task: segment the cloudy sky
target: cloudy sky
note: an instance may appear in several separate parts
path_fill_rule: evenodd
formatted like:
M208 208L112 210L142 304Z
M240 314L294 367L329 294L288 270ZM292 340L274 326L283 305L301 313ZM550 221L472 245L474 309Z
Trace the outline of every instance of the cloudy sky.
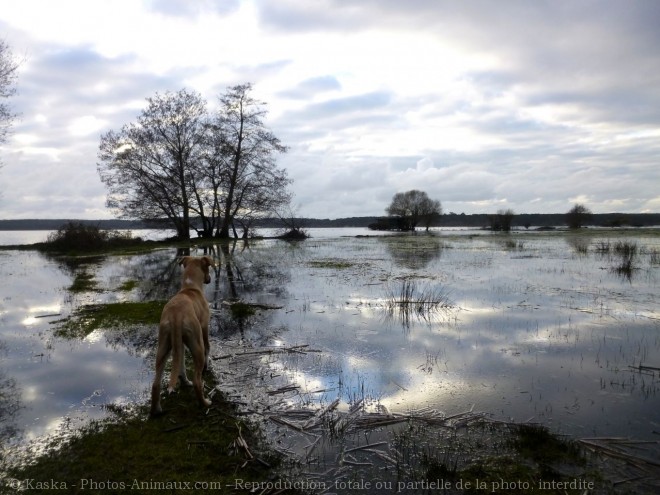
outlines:
M100 134L134 121L150 95L186 88L200 92L212 106L228 86L251 81L256 97L268 103L267 124L290 150L278 162L288 170L300 216L327 218L383 214L394 193L416 188L441 201L445 212L490 213L504 207L519 212L565 212L577 201L597 212L660 212L660 2L649 0L594 1L394 0L92 0L0 0L0 35L22 61L13 108L19 114L12 135L0 149L0 218L110 218L96 166Z

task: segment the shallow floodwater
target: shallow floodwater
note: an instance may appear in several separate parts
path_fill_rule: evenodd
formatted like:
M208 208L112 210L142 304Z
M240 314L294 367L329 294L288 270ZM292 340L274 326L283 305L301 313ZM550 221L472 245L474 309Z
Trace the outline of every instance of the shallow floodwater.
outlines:
M272 364L304 391L325 390L323 401L339 398L345 409L361 396L393 413L431 407L450 414L474 408L504 420L541 422L555 431L576 436L625 436L656 441L660 425L660 330L658 237L625 238L637 244L638 252L631 273L617 273L617 255L601 252L608 241L612 247L618 239L584 238L558 233L544 235L523 233L509 237L493 235L426 235L364 238L311 239L302 244L265 243L256 245L235 260L244 271L270 257L282 282L271 272L271 287L245 295L251 301L285 306L269 314L267 324L279 329L277 345L309 345L321 353L287 354ZM412 281L414 291L444 299L443 308L424 307L407 311L390 301L400 292L405 281Z
M11 251L0 251L0 276L4 282L0 287L0 420L0 440L6 440L15 433L11 441L34 440L50 434L67 432L83 422L106 415L105 406L127 404L146 399L146 388L152 372L152 356L157 334L154 328L139 326L129 328L94 331L84 336L74 338L59 330L59 324L76 309L90 304L159 298L170 289L171 267L176 265L175 254L158 252L148 255L86 259L73 265L61 260L46 257L35 251ZM75 278L80 273L92 274L97 285L95 290L78 293L69 290ZM126 292L118 289L127 280L139 280L138 288ZM157 276L166 281L156 285L149 278Z
M278 348L299 346L306 351L268 355L258 365L295 388L295 400L288 394L276 395L283 402L323 408L337 399L344 412L356 404L392 413L431 408L449 415L468 410L481 411L496 419L539 422L558 432L577 436L622 436L655 441L660 427L660 290L659 237L648 234L574 236L568 233L518 233L508 236L466 231L402 236L342 237L340 229L335 235L320 235L303 242L259 241L215 251L220 267L206 293L213 307L212 327L214 366L226 394L246 394L245 386L237 387L223 357L236 351L236 346ZM55 322L85 304L123 300L165 299L177 289L176 251L168 249L142 255L89 259L84 266L71 266L30 251L0 251L0 383L4 393L0 410L0 432L18 431L29 440L105 414L104 405L146 401L152 372L157 329L145 327L96 331L79 340L58 335ZM255 315L237 322L230 318L224 302L235 298L262 305ZM620 261L612 246L619 241L629 241L638 247L631 272L617 271ZM74 295L67 289L81 270L94 274L100 290ZM124 293L117 289L127 280L138 280L138 287ZM405 288L412 303L397 300Z

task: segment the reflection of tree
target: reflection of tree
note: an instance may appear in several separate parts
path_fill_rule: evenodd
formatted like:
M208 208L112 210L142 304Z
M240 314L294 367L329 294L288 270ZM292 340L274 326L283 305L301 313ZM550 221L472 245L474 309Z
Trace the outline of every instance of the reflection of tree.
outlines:
M397 266L414 270L419 270L423 269L432 261L441 257L445 245L439 237L433 234L414 234L416 235L394 236L386 236L378 237L379 241L385 244L385 246L392 259Z
M224 335L230 335L244 330L248 322L235 320L223 302L244 300L257 303L273 303L265 299L272 297L284 297L287 292L287 283L290 279L289 269L283 267L281 262L275 262L272 249L251 250L247 240L230 242L222 241L192 249L162 250L128 256L117 257L111 256L89 258L85 264L74 257L62 257L58 264L64 272L74 277L82 271L87 271L91 274L99 270L110 271L115 280L135 282L136 289L131 298L140 301L166 301L180 289L182 269L179 263L181 257L189 255L195 256L210 255L216 264L210 286L205 291L213 312L210 329L212 333L220 332ZM114 348L125 347L130 354L138 355L151 352L157 339L157 331L151 326L137 324L114 328L105 333L106 342Z
M7 442L18 434L19 430L16 424L16 417L18 412L21 408L20 397L20 392L14 379L5 375L4 371L0 368L0 452L4 449ZM5 345L0 342L0 352L4 352Z
M233 318L229 310L221 303L225 301L235 302L244 301L255 303L270 303L265 299L274 295L279 298L285 296L287 291L286 287L290 277L288 271L283 270L283 263L275 261L273 250L251 250L248 240L241 241L223 242L205 247L203 254L212 256L216 262L215 276L212 282L214 286L213 294L210 301L213 312L211 328L218 328L225 336L244 331L248 322L246 318Z
M231 243L222 242L204 249L204 253L214 257L216 264L214 285L216 298L211 304L217 304L219 299L239 300L249 294L257 297L261 294L267 293L282 296L286 293L286 285L290 278L290 274L284 270L282 262L277 262L272 250L263 251L259 250L251 250L248 241L230 242Z
M141 282L141 300L148 300L169 299L179 288L181 284L181 269L179 263L180 258L188 253L178 250L174 257L168 252L166 257L161 250L141 257L140 261L137 265L130 267L131 273L126 275Z

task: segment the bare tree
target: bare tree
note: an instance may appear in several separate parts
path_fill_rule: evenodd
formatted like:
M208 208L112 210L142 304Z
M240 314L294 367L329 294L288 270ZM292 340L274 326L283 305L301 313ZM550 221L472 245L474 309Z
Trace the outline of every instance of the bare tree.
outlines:
M135 123L127 124L118 132L110 131L101 137L98 168L101 179L108 188L107 206L118 211L120 217L153 220L166 218L173 224L179 238L188 239L191 225L190 212L193 201L197 202L201 214L203 214L198 187L205 178L197 176L195 167L201 159L204 144L206 124L206 104L199 94L181 90L176 93L157 94L152 98L147 99L148 104Z
M6 140L15 117L7 101L11 97L16 93L16 89L15 85L17 77L17 70L20 64L14 57L9 46L5 41L0 39L0 145L2 145ZM3 163L0 160L0 169Z
M288 191L288 186L291 182L287 175L285 170L274 170L273 173L264 174L260 177L255 177L255 179L245 190L243 197L241 209L236 212L233 220L233 224L239 224L243 231L242 237L246 238L256 220L276 214L279 210L290 205L292 194ZM237 233L234 230L234 235L238 237Z
M495 231L499 231L510 232L512 226L512 222L515 215L514 211L511 209L501 209L494 215L490 215L489 219L491 226L491 230Z
M101 179L108 188L107 204L123 217L147 220L167 219L176 230L179 238L188 239L190 229L195 228L201 237L229 237L230 228L237 237L234 222L239 220L245 232L256 218L274 210L291 200L287 188L290 183L286 171L276 166L274 155L287 150L263 124L263 104L250 97L251 84L232 87L220 98L221 108L214 117L206 112L206 103L199 94L183 90L147 99L148 104L135 123L126 125L118 132L110 131L101 137L98 168Z
M14 57L9 46L4 40L0 40L0 144L4 143L7 138L8 133L15 117L6 101L16 93L16 89L15 85L17 78L17 71L20 64Z
M235 219L242 216L241 213L253 212L259 209L271 209L269 203L278 203L287 200L285 196L278 196L290 182L285 171L277 168L274 156L278 153L284 153L286 149L275 135L264 126L263 119L266 114L263 103L256 100L250 96L252 87L249 83L232 87L220 98L221 107L213 123L214 133L221 141L218 149L222 152L217 157L221 172L220 178L223 189L223 216L221 225L218 233L219 237L229 237L229 231Z
M582 204L575 204L566 214L566 222L570 229L579 229L591 218L592 214L590 210L586 206Z
M414 190L395 194L390 205L386 209L387 215L399 217L401 224L401 229L414 231L416 227L419 223L423 223L427 231L434 221L441 216L442 210L440 201L430 199L425 191Z

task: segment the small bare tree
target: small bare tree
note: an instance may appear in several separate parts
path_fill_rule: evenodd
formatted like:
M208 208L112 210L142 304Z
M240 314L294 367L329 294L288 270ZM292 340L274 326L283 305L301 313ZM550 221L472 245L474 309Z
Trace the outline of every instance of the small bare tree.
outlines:
M570 229L580 229L591 218L592 214L590 210L586 206L582 204L575 204L566 214L566 222Z
M422 223L428 231L431 224L441 216L442 210L440 201L430 199L427 193L419 190L411 190L409 191L395 194L390 205L386 209L387 215L398 217L401 223L401 230L407 230L414 231L418 224Z
M491 230L496 231L500 231L509 232L512 226L512 222L515 215L514 211L511 209L501 209L494 215L490 215L489 219L491 226Z

